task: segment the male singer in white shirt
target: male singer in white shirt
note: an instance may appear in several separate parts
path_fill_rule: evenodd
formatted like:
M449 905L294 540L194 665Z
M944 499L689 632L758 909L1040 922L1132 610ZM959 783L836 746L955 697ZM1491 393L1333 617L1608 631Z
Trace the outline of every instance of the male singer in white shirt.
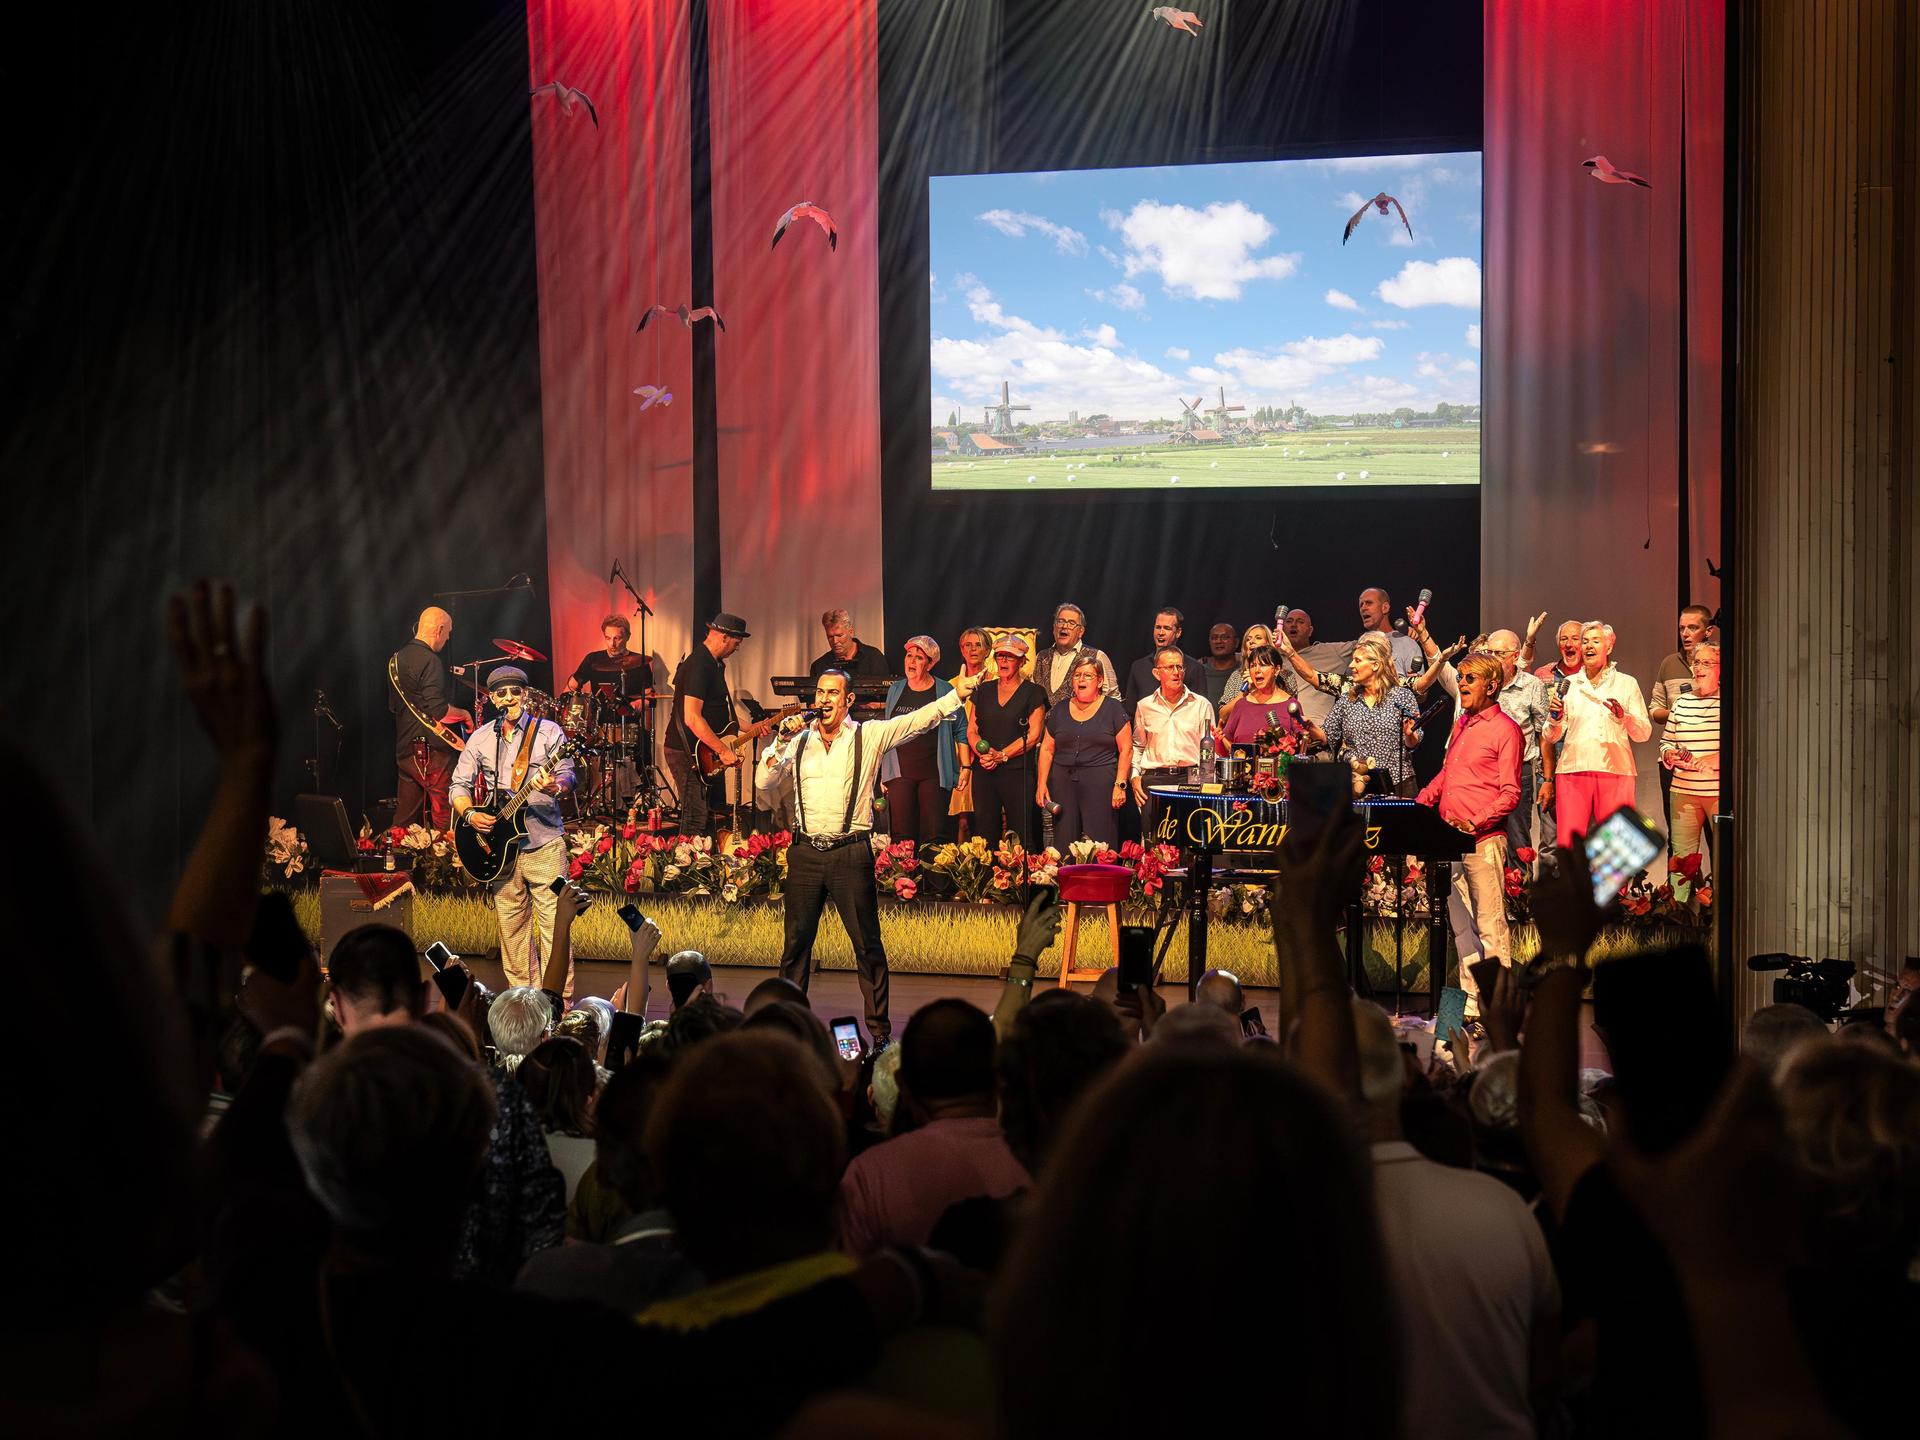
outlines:
M1638 682L1609 663L1615 637L1610 626L1594 620L1584 625L1581 638L1582 670L1566 683L1565 697L1554 694L1549 702L1549 722L1541 739L1558 748L1554 786L1557 845L1566 846L1618 809L1634 802L1637 770L1631 744L1648 741L1653 731Z
M1132 784L1135 800L1141 806L1143 839L1151 843L1158 805L1150 803L1149 786L1185 782L1188 771L1199 763L1202 746L1211 744L1215 721L1214 707L1201 695L1185 686L1186 656L1177 646L1166 646L1155 653L1153 672L1159 685L1140 699L1134 714Z
M789 799L795 822L784 895L785 937L779 972L805 991L810 983L812 949L826 901L832 898L851 942L871 1035L877 1047L890 1040L888 961L880 937L871 835L873 825L872 796L881 761L888 750L933 728L960 709L978 685L979 676L957 676L950 692L933 703L883 720L850 720L851 682L847 672L829 667L817 677L814 704L819 717L810 725L789 724L760 758L755 775L757 798L769 808Z

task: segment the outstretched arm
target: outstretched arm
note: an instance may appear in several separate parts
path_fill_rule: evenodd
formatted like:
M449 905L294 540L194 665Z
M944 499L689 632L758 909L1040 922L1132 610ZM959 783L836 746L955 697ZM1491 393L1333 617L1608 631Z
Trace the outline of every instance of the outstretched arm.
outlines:
M1282 985L1281 1032L1298 1017L1294 1054L1297 1062L1342 1101L1358 1103L1358 1065L1350 993L1335 930L1340 915L1358 891L1364 862L1364 829L1349 806L1340 805L1311 853L1301 854L1288 841L1279 852L1279 875L1268 894L1274 941Z

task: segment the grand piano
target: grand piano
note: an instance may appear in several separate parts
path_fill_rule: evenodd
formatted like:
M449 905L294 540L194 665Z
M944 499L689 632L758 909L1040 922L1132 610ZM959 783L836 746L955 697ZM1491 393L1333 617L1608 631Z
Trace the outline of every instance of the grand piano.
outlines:
M1189 784L1151 787L1158 814L1150 840L1179 847L1188 872L1188 943L1190 996L1207 966L1208 895L1213 885L1271 879L1277 872L1276 852L1289 826L1289 802L1211 785ZM1426 864L1428 893L1440 902L1429 906L1429 1006L1437 999L1449 940L1445 914L1451 862L1467 854L1470 838L1444 823L1432 809L1407 798L1367 795L1354 800L1353 809L1365 828L1367 852L1395 859L1418 858ZM1363 927L1357 894L1350 908L1347 929L1347 960L1356 991L1368 993L1362 954ZM1402 914L1396 920L1396 954L1401 954L1405 920Z

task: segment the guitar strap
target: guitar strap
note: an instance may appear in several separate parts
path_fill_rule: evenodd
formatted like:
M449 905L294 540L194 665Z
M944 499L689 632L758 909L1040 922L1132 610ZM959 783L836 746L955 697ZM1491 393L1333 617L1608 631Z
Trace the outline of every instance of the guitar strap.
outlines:
M511 788L516 791L524 782L534 746L534 736L539 722L531 716L524 716L524 731L521 744L514 763Z

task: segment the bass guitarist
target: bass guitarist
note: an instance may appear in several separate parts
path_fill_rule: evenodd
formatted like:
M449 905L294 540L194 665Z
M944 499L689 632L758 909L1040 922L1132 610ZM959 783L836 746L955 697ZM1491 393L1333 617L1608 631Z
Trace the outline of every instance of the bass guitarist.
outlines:
M688 837L709 832L712 809L709 782L702 774L696 759L703 744L711 749L724 769L744 763L739 751L725 743L723 735L734 728L733 702L726 681L725 663L751 635L742 618L723 611L709 620L704 637L678 666L673 677L673 717L665 741L665 756L680 807L679 833Z
M502 966L509 986L536 984L552 946L556 898L549 886L569 868L559 796L572 788L576 777L572 760L562 757L545 784L529 798L523 810L528 832L527 844L494 885L492 895L500 933ZM567 740L561 726L550 720L536 719L524 711L529 679L519 666L497 666L488 677L489 695L500 715L470 738L454 770L450 790L454 813L464 817L473 809L475 778L483 779L487 794L505 797L526 779L529 770L544 765ZM483 834L497 823L492 815L476 811L467 822Z
M448 673L440 657L451 635L452 619L447 611L433 606L420 612L414 636L388 660L389 706L396 719L397 804L393 824L404 827L422 818L439 832L450 828L449 783L462 742L451 726L471 726L472 716L452 705Z

